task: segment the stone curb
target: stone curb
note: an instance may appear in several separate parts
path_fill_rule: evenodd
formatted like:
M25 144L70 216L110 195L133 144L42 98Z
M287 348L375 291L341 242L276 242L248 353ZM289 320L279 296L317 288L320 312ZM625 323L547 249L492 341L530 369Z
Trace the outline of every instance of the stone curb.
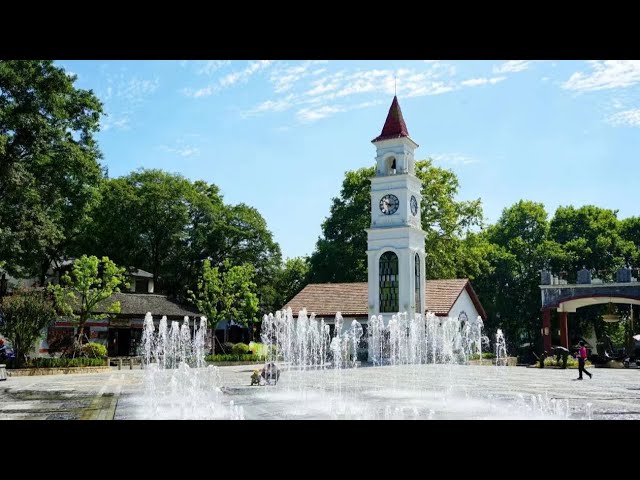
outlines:
M53 368L39 368L17 369L8 369L7 373L9 377L26 376L56 375L61 374L73 374L94 373L98 373L111 370L110 366L100 366L96 367L75 367Z

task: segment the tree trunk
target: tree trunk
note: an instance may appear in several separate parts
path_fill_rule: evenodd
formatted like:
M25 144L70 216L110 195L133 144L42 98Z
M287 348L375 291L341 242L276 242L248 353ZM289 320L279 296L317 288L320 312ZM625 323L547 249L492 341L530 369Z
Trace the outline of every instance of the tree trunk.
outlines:
M46 281L46 274L49 267L49 263L47 259L45 262L44 260L40 267L40 272L38 280L40 286L44 286Z
M19 337L15 336L17 337L13 339L13 351L17 368L19 368L23 365L25 360L23 357L22 350L20 346L20 341Z
M158 242L155 242L153 256L153 274L154 286L158 285L159 257L159 249Z
M212 340L211 355L215 355L215 345L217 341L217 338L215 334L218 321L214 323L210 323L211 327L211 331L212 337L211 342Z
M79 324L79 328L77 337L79 345L82 346L83 342L84 333L84 329L85 321L81 321Z

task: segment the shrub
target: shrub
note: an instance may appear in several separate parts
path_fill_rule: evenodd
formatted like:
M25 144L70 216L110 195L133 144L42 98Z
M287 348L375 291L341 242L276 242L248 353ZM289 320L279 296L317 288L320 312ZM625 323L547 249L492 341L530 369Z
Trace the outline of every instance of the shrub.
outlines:
M483 352L482 354L482 358L485 359L494 359L496 355L490 352ZM478 354L472 354L469 356L469 360L478 360L480 359L480 355Z
M103 345L99 343L94 342L90 342L82 346L82 353L85 357L94 358L107 358L107 348Z
M249 351L257 355L264 355L266 351L266 348L264 344L255 342L254 343L253 341L249 343Z
M226 342L222 344L223 355L224 354L231 354L234 346L235 345L231 342Z
M37 358L29 359L25 365L28 368L59 368L76 367L99 366L105 366L105 359L101 358L88 358L84 357L72 358L55 358L39 357ZM15 365L8 366L8 368L15 368Z
M249 352L249 346L246 344L242 343L238 343L234 345L232 349L232 353L236 355L241 355L248 354Z
M224 354L220 355L209 355L204 359L208 362L230 362L241 361L258 363L264 361L264 356L251 354Z

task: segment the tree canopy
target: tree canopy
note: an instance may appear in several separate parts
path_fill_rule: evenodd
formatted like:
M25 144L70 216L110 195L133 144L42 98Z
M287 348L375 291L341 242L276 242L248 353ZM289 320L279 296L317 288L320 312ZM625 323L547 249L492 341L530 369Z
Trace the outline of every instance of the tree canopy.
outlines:
M203 264L203 271L195 292L189 292L191 300L201 313L207 316L210 328L214 330L220 321L233 321L238 324L245 325L249 322L257 321L258 305L258 299L254 293L256 286L253 282L254 268L248 264L233 266L226 260L221 267L213 266L209 260L205 260Z
M4 297L0 303L0 333L10 341L14 351L18 368L23 364L44 329L48 327L57 317L52 303L43 290L17 290L10 296Z
M101 157L94 134L98 131L102 105L92 91L74 88L76 77L68 74L49 60L1 60L0 65L0 264L11 273L19 276L38 275L42 281L51 261L60 257L65 251L67 243L76 233L94 197L96 187L103 173L98 161Z
M125 269L118 266L106 256L100 259L94 256L83 256L74 262L70 273L64 274L61 279L61 284L50 285L49 289L54 295L57 307L63 315L78 323L78 341L82 345L85 323L90 319L98 320L111 314L120 312L120 303L116 301L109 301L112 294L120 291L119 287L127 285L125 279ZM102 301L108 301L106 308L99 306Z

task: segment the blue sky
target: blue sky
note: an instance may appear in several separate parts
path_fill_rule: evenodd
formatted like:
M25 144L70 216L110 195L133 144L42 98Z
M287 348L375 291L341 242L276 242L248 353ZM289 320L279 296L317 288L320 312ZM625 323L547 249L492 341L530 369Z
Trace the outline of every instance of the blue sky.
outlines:
M157 168L218 184L227 203L246 203L259 209L286 257L310 255L321 232L321 223L328 214L332 197L338 195L345 171L374 165L375 147L369 142L380 133L394 93L394 77L397 77L397 93L410 136L420 145L415 158L433 157L436 165L453 170L460 180L459 200L481 198L487 220L494 223L504 209L522 198L542 202L551 216L558 206L592 204L619 210L619 218L640 215L636 184L640 169L640 61L252 61L64 61L56 62L78 76L76 86L92 89L105 104L106 113L98 139L110 177L122 176L137 168Z

